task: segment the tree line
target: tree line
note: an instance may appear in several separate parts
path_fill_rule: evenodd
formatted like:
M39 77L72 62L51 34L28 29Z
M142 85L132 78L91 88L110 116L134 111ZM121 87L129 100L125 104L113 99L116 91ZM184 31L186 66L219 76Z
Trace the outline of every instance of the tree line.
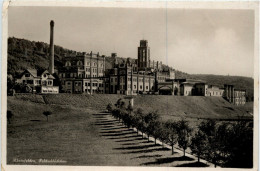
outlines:
M143 134L146 134L149 142L151 135L154 139L154 143L157 144L156 140L160 140L163 147L165 143L171 146L171 153L174 154L174 149L176 145L183 150L184 157L188 147L192 152L192 154L196 155L199 163L201 158L211 162L216 166L238 168L253 168L253 128L248 121L218 122L211 120L205 120L199 123L196 128L192 128L189 121L183 119L175 121L175 120L164 121L158 113L159 111L145 112L140 108L134 109L129 102L128 106L125 101L119 98L116 104L108 104L107 109L112 115L114 117L128 128L133 127L137 129L137 135L140 131L142 134L142 138L145 138Z

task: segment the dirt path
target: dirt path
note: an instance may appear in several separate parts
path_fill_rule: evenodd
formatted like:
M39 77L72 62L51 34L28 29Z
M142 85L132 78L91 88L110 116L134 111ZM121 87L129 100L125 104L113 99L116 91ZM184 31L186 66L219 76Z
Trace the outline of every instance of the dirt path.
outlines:
M124 158L124 162L120 163L120 162L116 163L119 165L138 166L160 166L189 167L214 167L213 165L204 161L198 164L196 157L192 156L193 155L188 154L184 157L182 151L175 149L175 154L171 156L171 150L169 146L162 146L160 142L155 145L151 137L149 143L146 137L144 140L141 135L136 133L135 129L130 129L126 128L123 124L114 119L109 113L100 113L98 114L93 114L96 119L96 125L100 127L98 131L101 136L104 137L110 141L117 147L113 148L116 154L120 155L120 160Z

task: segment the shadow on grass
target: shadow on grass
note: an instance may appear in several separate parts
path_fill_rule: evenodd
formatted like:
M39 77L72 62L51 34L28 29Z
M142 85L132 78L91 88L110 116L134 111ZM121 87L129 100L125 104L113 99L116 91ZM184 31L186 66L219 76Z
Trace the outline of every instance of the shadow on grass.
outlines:
M96 123L95 125L101 126L104 125L105 126L110 125L111 126L115 124L113 123Z
M143 141L140 141L136 142L138 141L131 143L124 143L120 145L127 145L125 146L130 145L135 145L140 143L144 143L148 144L147 140L143 139ZM149 142L149 144L155 144L153 142Z
M116 126L118 127L112 126L102 126L101 130L113 130L125 128L126 127L120 126Z
M91 115L98 116L106 116L111 114L109 113L99 113L97 114L93 114Z
M108 128L108 131L101 131L100 133L108 134L111 133L109 134L119 133L128 132L132 132L132 130L114 130L116 129L110 130ZM103 128L102 130L104 130ZM136 133L135 131L134 133ZM105 128L105 130L106 130L106 129Z
M120 150L131 150L142 149L146 149L152 147L157 147L161 145L155 144L157 145L153 144L149 144L151 145L145 145L137 146L123 147L119 148L115 148L113 149Z
M182 164L175 167L206 167L210 166L204 163L198 162L192 162L194 163L190 163Z
M132 158L132 159L139 158L150 158L161 157L162 155L157 154L155 155L143 155Z
M130 139L126 139L114 141L117 142L124 142L135 141L144 140L144 139L140 137L141 138Z
M137 134L134 132L125 132L121 133L118 131L117 133L113 133L105 134L103 132L102 136L123 136L128 135L131 134L129 135L133 134ZM101 131L101 133L102 133L102 132Z
M171 150L165 147L161 147L159 148L147 149L143 150L133 151L122 153L125 154L140 153L148 153L152 152L165 151L169 151Z
M186 156L181 156L183 157L176 157L160 158L156 159L156 161L152 162L143 163L142 165L153 165L160 164L171 163L175 161L191 161L195 160L191 158Z

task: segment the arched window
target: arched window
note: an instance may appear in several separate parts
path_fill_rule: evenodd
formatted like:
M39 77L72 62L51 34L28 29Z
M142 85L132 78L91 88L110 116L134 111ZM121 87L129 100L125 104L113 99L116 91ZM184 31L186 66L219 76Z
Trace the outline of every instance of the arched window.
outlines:
M69 62L68 60L65 64L65 66L71 66L70 60Z
M79 66L83 65L82 61L77 61L77 65Z

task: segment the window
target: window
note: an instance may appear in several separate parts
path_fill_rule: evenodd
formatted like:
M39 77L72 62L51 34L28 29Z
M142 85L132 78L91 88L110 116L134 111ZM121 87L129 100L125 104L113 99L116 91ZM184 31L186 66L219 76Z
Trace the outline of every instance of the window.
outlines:
M77 61L77 65L79 66L83 65L82 61Z
M88 82L88 86L91 86L90 82L89 84Z
M65 64L65 66L71 66L70 60L69 62L68 60Z
M140 85L140 89L142 89L142 85Z
M27 80L27 84L33 84L33 80Z
M112 77L110 81L113 82L113 78Z
M136 89L136 85L134 85L134 89Z
M148 86L146 86L147 91L148 90Z
M48 85L52 85L52 81L48 81Z
M31 74L27 73L26 72L25 77L30 77L30 75Z

